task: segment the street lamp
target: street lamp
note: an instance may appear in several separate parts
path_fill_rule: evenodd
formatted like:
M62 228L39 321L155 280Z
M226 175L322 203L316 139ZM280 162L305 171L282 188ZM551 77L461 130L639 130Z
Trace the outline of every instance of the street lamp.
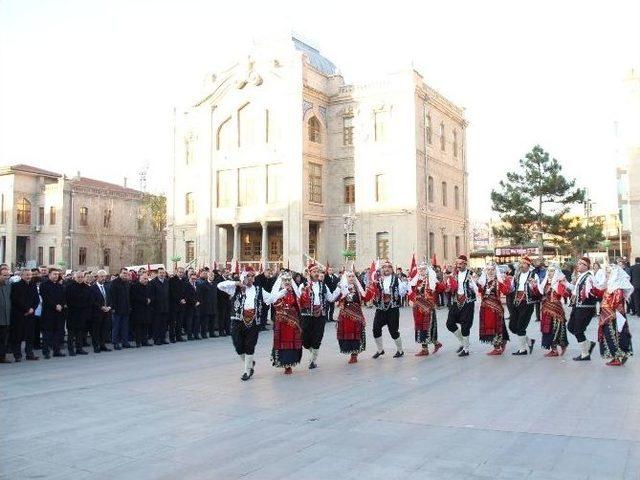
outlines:
M345 232L345 249L343 255L346 259L355 258L356 251L350 251L350 241L351 235L354 231L355 221L357 219L356 215L352 211L351 205L348 208L348 213L343 215L343 225Z

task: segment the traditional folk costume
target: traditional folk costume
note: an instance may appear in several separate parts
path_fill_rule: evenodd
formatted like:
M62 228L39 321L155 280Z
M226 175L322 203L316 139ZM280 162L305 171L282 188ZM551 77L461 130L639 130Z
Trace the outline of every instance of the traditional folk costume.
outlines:
M387 326L389 333L396 345L397 349L394 358L402 357L404 354L401 337L399 331L399 309L403 297L409 292L409 286L408 282L401 282L398 276L393 273L386 275L378 274L377 279L372 279L368 288L376 310L374 315L373 332L374 340L376 344L377 350L373 356L374 360L385 354L384 353L382 334L382 327ZM390 268L393 272L393 265L386 261L383 268Z
M511 291L515 293L513 309L513 313L510 318L509 325L509 330L518 337L518 350L512 353L514 355L526 355L532 353L535 340L531 339L527 336L527 328L534 310L535 306L540 300L540 285L539 278L532 267L532 263L529 257L522 257L520 261L524 266L528 266L528 270L524 272L520 269L515 273Z
M602 357L609 360L606 365L613 366L622 366L633 353L630 332L626 314L626 305L634 289L630 282L628 274L617 265L612 265L601 305L598 330L598 340Z
M602 286L598 285L594 280L593 274L588 270L581 273L577 276L575 284L566 284L572 293L571 298L572 309L567 327L569 332L575 336L581 348L581 354L573 359L576 361L589 361L591 353L595 347L596 343L586 339L585 332L589 324L596 313L596 303L598 298L602 297ZM588 268L591 260L587 257L583 257L578 261L585 264Z
M309 280L307 285L301 284L299 288L299 298L302 321L302 344L304 348L309 350L310 354L309 368L313 369L317 367L316 363L324 332L325 324L327 320L328 305L335 300L340 293L337 287L333 293L322 281L316 280ZM313 266L309 267L310 273L317 267Z
M411 290L408 295L408 300L413 303L413 311L415 338L415 342L422 345L421 350L414 355L417 356L429 356L428 344L435 345L434 354L443 346L438 340L436 313L437 304L436 303L437 295L445 290L445 286L442 282L438 282L436 272L429 266L425 262L418 267L419 271L417 275L412 278L410 282Z
M273 325L273 345L271 357L273 366L284 369L284 374L292 374L292 367L300 363L302 356L302 330L300 318L300 309L298 303L297 292L295 288L291 286L291 277L289 273L283 273L276 281L271 292L279 298L273 304L275 315Z
M494 266L490 266L485 269L477 282L481 301L479 313L479 340L484 343L492 343L493 349L486 354L489 355L502 355L505 350L507 342L510 340L504 317L504 309L501 302L501 295L507 295L511 288L511 279L501 276ZM489 269L493 269L493 275L487 274Z
M457 350L458 356L465 357L469 355L470 344L469 339L470 332L473 322L475 303L478 292L478 287L472 276L471 272L465 266L464 270L453 269L454 271L447 281L447 291L453 296L451 305L449 309L446 325L449 331L453 333L459 341L460 345ZM460 255L458 258L466 263L467 259L466 255Z
M353 273L349 273L344 275L338 286L340 293L338 300L338 304L340 309L336 328L339 347L341 353L350 355L349 363L357 363L358 354L364 351L366 347L366 333L365 328L366 324L364 315L362 309L362 304L370 300L373 296L373 290L368 290L365 292L360 283Z
M253 376L255 363L253 357L259 333L259 324L262 306L264 304L269 305L279 298L275 295L272 295L258 286L248 283L246 279L247 275L254 276L253 268L247 268L240 276L240 285L236 282L231 280L223 281L218 284L218 289L227 294L231 299L231 331L233 343L236 352L242 359L244 363L244 370L241 380L247 381Z
M567 287L566 279L558 265L547 270L547 274L545 278L541 283L542 298L540 310L541 318L540 325L542 336L541 344L543 349L549 350L544 357L555 357L564 354L568 345L566 318L563 306L563 299L570 296ZM559 346L561 350L560 354L556 351Z

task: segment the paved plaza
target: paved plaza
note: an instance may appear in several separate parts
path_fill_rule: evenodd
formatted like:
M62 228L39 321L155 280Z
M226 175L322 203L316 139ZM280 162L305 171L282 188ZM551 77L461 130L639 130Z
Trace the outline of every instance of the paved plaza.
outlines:
M368 348L357 365L346 365L347 357L338 353L334 324L328 324L316 371L300 367L289 377L269 365L271 332L262 333L258 345L256 374L250 382L240 382L242 366L227 338L45 361L1 365L1 479L231 479L258 480L281 479L544 479L640 479L640 370L634 358L623 368L606 368L598 355L590 364L570 361L578 349L574 339L566 358L546 359L538 347L533 357L490 357L483 354L489 348L477 342L477 320L472 336L472 356L460 359L455 356L455 338L444 328L446 309L438 312L440 336L446 347L434 357L416 358L410 309L402 309L401 330L407 355L400 359L391 359L394 349L385 330L387 354L379 360L370 359L374 349L369 325ZM539 339L538 324L533 321L528 330ZM631 318L632 333L639 329L637 318ZM591 324L589 338L595 338L595 322Z

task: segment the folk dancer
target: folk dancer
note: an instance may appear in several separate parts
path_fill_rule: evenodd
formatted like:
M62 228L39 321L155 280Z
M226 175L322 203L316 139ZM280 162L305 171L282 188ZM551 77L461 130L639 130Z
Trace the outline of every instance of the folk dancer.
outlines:
M276 297L253 284L255 273L252 267L248 267L241 273L239 281L228 280L218 283L218 289L230 297L232 306L231 317L232 326L231 330L233 343L236 352L242 359L244 363L244 370L241 379L245 381L250 379L254 373L255 362L253 358L259 332L259 320L263 302L268 305L274 302Z
M609 360L606 364L610 366L622 366L633 353L630 330L626 316L626 306L635 288L631 285L629 276L619 265L612 265L607 268L606 288L603 295L598 330L598 339L601 356L605 359Z
M365 329L366 325L365 318L362 309L362 305L373 297L373 290L369 290L365 291L353 271L349 271L344 273L338 285L340 292L337 302L340 309L336 328L339 347L341 353L350 355L349 364L357 363L359 353L363 352L366 348L366 333Z
M409 283L401 280L393 271L393 264L387 260L382 264L381 273L377 279L371 281L368 287L371 291L370 296L373 300L376 311L375 312L373 327L373 334L377 349L376 353L372 357L376 359L385 354L382 336L382 327L387 326L389 333L396 345L397 350L393 357L398 358L402 357L404 353L402 342L399 331L399 309L403 297L406 296L409 290Z
M453 297L449 311L446 325L449 331L453 333L459 341L460 345L457 350L458 357L464 357L469 356L469 350L470 346L469 337L470 332L473 322L475 302L478 294L478 288L476 283L467 267L467 257L461 254L456 260L455 267L451 275L447 276L446 282L447 290Z
M506 276L496 269L496 265L490 264L483 271L480 277L477 281L481 302L479 313L479 338L482 343L492 343L493 349L486 354L492 356L501 355L504 353L507 343L510 339L504 316L504 309L501 300L501 294L506 296L510 292L511 286L511 278Z
M445 288L443 283L438 281L436 272L431 266L423 262L418 267L418 273L410 281L411 290L408 295L408 300L413 303L413 311L415 338L415 342L421 345L421 350L416 353L415 356L428 356L429 352L428 348L429 344L434 344L434 354L442 347L442 343L438 341L438 336L436 314L436 301L437 297Z
M308 266L309 277L307 284L301 283L299 287L299 297L302 320L302 343L304 348L309 350L310 354L309 369L315 369L317 366L317 360L321 343L323 338L329 303L334 301L341 292L336 288L332 293L324 281L324 272L315 264Z
M575 336L581 348L581 354L572 359L576 361L588 361L592 358L590 356L597 343L586 339L585 332L592 318L595 316L597 299L602 296L602 286L596 283L592 274L589 270L590 266L590 259L587 257L583 257L578 260L576 267L575 284L568 283L567 286L571 292L571 301L572 309L567 327L569 332Z
M297 290L293 284L290 272L284 270L275 281L271 292L277 298L273 303L273 310L275 314L273 320L273 346L271 355L272 365L278 368L284 368L284 374L292 374L292 367L300 363L302 356L302 331Z
M567 286L565 275L557 264L552 264L548 269L545 277L542 281L540 286L542 295L541 306L541 320L540 325L542 336L542 348L548 350L544 357L555 357L564 355L568 344L566 320L565 312L562 304L563 299L570 296ZM556 350L560 347L560 353Z
M531 354L535 340L531 339L527 336L527 328L534 310L535 304L539 302L540 298L540 293L539 278L532 266L532 261L528 256L524 256L520 259L518 271L515 274L511 291L515 293L513 309L513 314L510 318L509 325L509 330L518 337L518 349L511 354L517 356Z

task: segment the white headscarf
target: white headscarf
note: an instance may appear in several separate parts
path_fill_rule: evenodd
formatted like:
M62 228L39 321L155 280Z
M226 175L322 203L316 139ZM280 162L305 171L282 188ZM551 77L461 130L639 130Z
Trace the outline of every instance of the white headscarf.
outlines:
M562 271L559 264L556 262L550 263L550 265L544 278L540 283L540 288L543 292L549 279L549 269L553 268L555 272L551 281L551 287L553 291L558 292L558 288L561 282L567 279L565 275Z
M634 288L631 284L629 275L620 267L613 263L610 267L610 272L606 287L607 293L611 293L620 288L623 292L626 300L629 300Z

